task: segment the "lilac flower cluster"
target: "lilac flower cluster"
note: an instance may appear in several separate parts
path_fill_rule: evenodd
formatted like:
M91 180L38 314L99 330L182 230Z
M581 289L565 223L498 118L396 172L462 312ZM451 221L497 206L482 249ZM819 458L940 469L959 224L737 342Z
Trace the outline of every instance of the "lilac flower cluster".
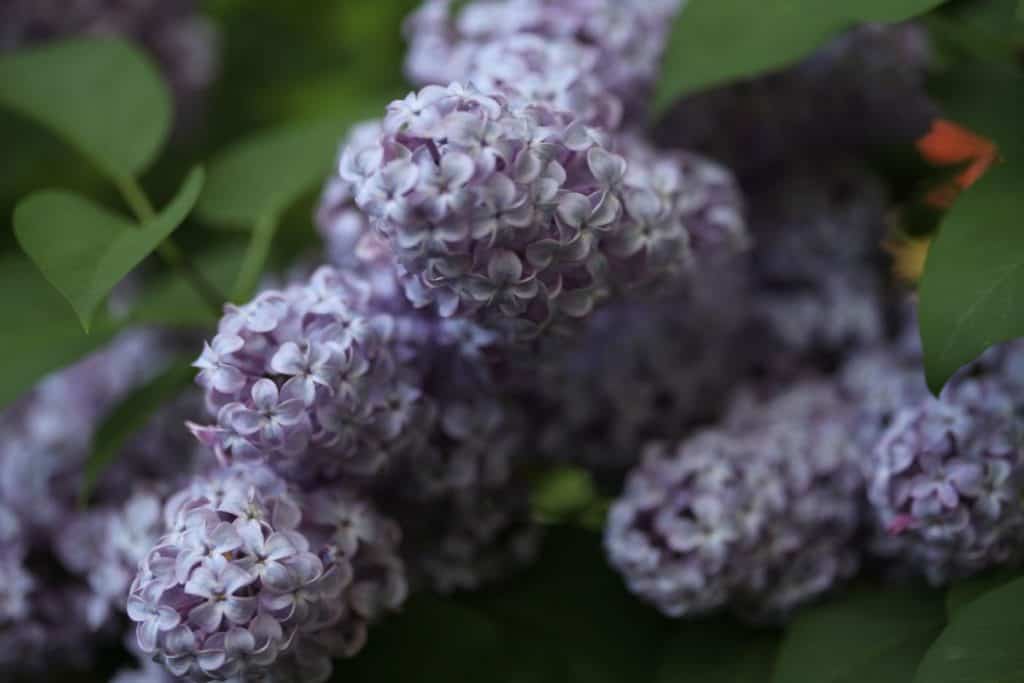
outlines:
M194 0L135 0L128 2L117 0L6 0L0 8L0 52L38 44L51 40L84 35L117 35L136 41L151 54L167 78L175 97L178 115L186 120L195 118L200 99L218 72L217 37L211 23L200 14Z
M1014 385L1020 378L1012 372L1023 350L1019 342L998 347L954 378L938 400L930 396L900 409L877 441L869 465L869 497L876 526L875 551L925 575L932 583L941 584L999 565L1024 562L1024 507L1021 503L1021 492L1024 488L1024 452L1020 421L1024 397Z
M171 341L150 331L124 333L107 347L72 366L50 376L0 416L0 541L0 674L41 670L53 665L54 657L71 668L88 665L91 652L82 642L116 638L115 624L125 607L126 594L137 560L159 534L148 511L151 495L140 492L124 504L125 492L137 487L172 487L176 475L188 471L195 446L181 427L196 403L187 395L165 407L122 447L119 457L96 481L93 507L83 512L78 506L85 465L99 421L132 389L139 386L166 366Z
M760 362L768 372L781 377L800 373L808 363L829 371L841 355L880 344L889 334L885 264L879 247L886 230L886 194L878 179L856 163L832 161L826 167L815 163L798 164L780 180L751 192L751 231L757 244L752 256L754 293L750 315L750 333L763 338L767 349L762 352Z
M641 464L630 473L623 495L612 505L604 537L610 563L624 575L629 588L670 616L697 615L727 606L757 620L774 620L854 574L859 562L853 541L859 522L859 495L862 483L854 449L850 447L846 408L830 384L803 383L771 401L750 405L740 401L722 426L704 430L674 446L659 441L648 447Z
M493 84L509 95L551 104L592 122L615 128L625 107L628 120L642 121L644 110L637 104L648 100L648 89L656 77L670 22L682 3L678 0L473 0L453 15L451 0L427 0L407 22L406 33L410 46L405 70L414 83L446 85L451 82L473 83L484 89Z
M341 475L371 477L404 449L416 447L417 423L423 408L416 374L396 356L390 338L394 332L395 318L367 310L373 294L365 281L325 266L305 282L279 290L267 290L242 307L229 306L212 341L206 344L195 366L201 370L197 380L204 389L208 410L217 417L216 424L191 426L201 443L213 448L221 463L264 462L295 480L334 479Z
M302 666L305 681L324 681L331 672L330 657L355 653L365 640L367 621L398 607L407 595L403 566L396 552L399 529L360 498L339 488L299 492L261 465L237 465L200 478L167 501L163 513L168 531L145 556L131 585L127 614L136 623L139 648L159 659L173 675L194 680L253 679L273 673L276 666Z
M769 178L798 158L816 158L826 162L849 153L862 154L865 147L876 145L908 144L925 134L938 111L925 90L925 80L932 58L927 32L921 25L909 24L864 24L839 37L793 67L692 95L678 102L664 118L654 137L662 144L695 150L723 161L744 179Z
M351 137L339 161L339 177L330 184L319 215L333 240L363 249L359 261L386 259L379 241L369 236L366 224L352 210L352 200L370 219L370 227L385 239L407 298L417 307L435 305L442 316L471 316L513 340L529 339L544 330L583 317L613 293L681 272L688 272L693 256L740 249L746 241L737 193L727 171L693 155L659 155L636 140L623 140L624 157L613 152L614 139L569 114L536 102L517 104L502 95L455 84L447 87L429 86L391 105L377 137L368 125Z
M694 427L714 420L721 414L733 389L751 367L751 354L741 344L746 299L745 260L726 263L703 276L701 287L680 292L671 290L637 301L619 301L595 313L573 341L554 340L543 348L538 362L532 355L520 359L516 367L516 382L526 404L536 406L538 430L536 450L548 459L578 463L605 474L618 473L638 461L640 446L650 440L674 439Z

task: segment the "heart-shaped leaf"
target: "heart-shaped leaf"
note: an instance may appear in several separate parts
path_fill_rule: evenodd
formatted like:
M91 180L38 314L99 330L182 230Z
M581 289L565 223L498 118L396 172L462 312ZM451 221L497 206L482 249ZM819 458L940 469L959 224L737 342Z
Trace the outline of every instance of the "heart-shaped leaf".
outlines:
M91 334L85 334L73 316L68 314L67 303L24 255L16 252L0 258L0 305L11 324L0 325L0 347L3 351L0 372L5 379L0 385L0 407L5 406L28 390L45 375L75 361L107 341L117 332L118 326L105 315L98 315Z
M214 159L210 164L208 181L196 210L203 219L220 226L251 230L262 220L275 218L306 193L318 187L327 175L337 152L337 144L353 120L330 120L290 124L258 134L231 147Z
M0 57L0 103L43 125L68 142L106 174L115 179L129 177L146 168L158 154L167 137L171 120L171 102L167 87L147 56L125 41L111 38L92 38L63 41Z
M896 22L905 20L941 5L946 0L829 0L797 0L753 2L746 0L689 0L677 18L667 46L662 71L655 98L655 111L663 111L682 95L742 77L750 76L789 65L819 47L832 36L860 22Z
M1017 579L970 602L957 611L953 619L926 653L913 679L914 683L1014 683L1024 680L1024 649L1020 648L1021 635L1024 631L1024 579Z
M152 220L140 226L82 197L68 191L48 190L35 193L18 204L14 216L15 233L21 246L49 281L72 305L84 329L88 332L95 310L117 283L154 250L181 224L194 206L203 184L203 169L197 168L189 176L171 203Z
M905 683L910 680L922 656L946 623L942 592L919 589L884 589L877 587L865 587L802 611L788 627L776 665L774 683L863 683Z

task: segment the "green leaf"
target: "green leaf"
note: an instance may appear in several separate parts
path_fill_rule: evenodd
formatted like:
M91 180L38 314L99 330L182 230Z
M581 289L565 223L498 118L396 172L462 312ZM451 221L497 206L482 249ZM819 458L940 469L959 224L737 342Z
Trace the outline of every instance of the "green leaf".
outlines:
M443 599L427 594L421 594L412 598L399 615L388 618L373 627L365 650L353 659L335 662L334 681L373 681L377 683L408 683L413 680L428 683L478 683L484 678L495 677L501 669L505 646L499 626L479 612L462 606L450 599Z
M14 216L14 225L17 238L22 247L51 284L71 303L84 329L88 332L95 310L117 283L154 250L182 223L196 202L203 183L203 169L197 168L188 177L178 194L165 209L151 221L139 226L84 198L66 191L48 190L35 193L18 204Z
M106 174L115 179L131 176L146 168L155 158L166 139L171 119L170 95L157 70L144 54L123 40L103 38L99 39L74 39L0 57L0 103L43 125L68 142Z
M676 19L666 50L661 77L655 95L655 111L662 112L682 95L743 77L751 76L790 65L820 46L836 34L862 21L891 22L903 21L942 4L946 0L836 0L828 2L817 0L777 0L769 2L751 2L747 0L690 0Z
M914 588L892 589L864 587L820 605L810 607L799 613L787 630L776 665L774 683L897 683L910 681L921 657L945 624L942 593Z
M290 124L261 133L229 148L211 162L208 182L197 207L198 215L216 225L251 230L261 221L278 218L287 207L308 192L320 186L328 174L342 136L351 124L351 119Z
M664 640L671 624L652 607L641 602L627 592L621 578L609 568L603 553L600 534L569 527L552 527L548 532L541 556L533 567L510 582L466 597L466 602L487 614L513 634L531 634L568 669L559 680L583 683L622 683L626 681L652 681L658 669Z
M955 583L947 590L946 599L946 612L949 620L953 620L963 607L989 592L1011 581L1021 577L1021 572L1017 570L1002 569L989 572Z
M176 272L168 272L149 284L141 293L138 301L128 316L132 324L153 324L178 328L198 328L209 327L217 322L217 318L192 286ZM244 250L241 245L224 245L199 254L194 257L194 264L220 292L230 288L238 272Z
M154 414L158 410L190 384L196 373L189 361L178 361L147 383L126 395L106 416L94 435L91 453L84 465L84 474L81 493L82 503L86 502L103 472L115 462L129 438L142 429Z
M920 289L919 319L928 384L937 393L953 373L993 344L1024 335L1024 320L1017 305L1024 290L1024 232L1020 223L1024 208L1024 138L1019 131L1020 112L1024 110L1024 79L1016 69L989 64L970 64L949 70L929 83L934 97L941 104L944 116L996 141L1004 162L995 164L980 181L963 193L947 214L930 249Z
M925 359L926 378L933 392L938 393L947 380L963 365L973 360L991 345L1024 335L1024 319L1020 307L1024 292L1024 202L1021 181L1024 176L1013 164L994 167L975 185L962 194L943 222L939 234L930 249L920 290L919 321Z
M73 316L68 314L67 303L46 281L28 259L18 252L0 257L0 307L11 323L0 326L0 373L5 379L0 385L0 408L5 406L28 390L44 376L75 361L108 341L118 331L118 326L105 315L98 315L91 334L85 334Z
M1018 579L979 597L957 611L953 620L926 653L913 679L914 683L1019 683L1024 680L1024 649L1020 648L1021 636L1024 631L1024 579Z
M654 683L690 683L697 680L703 683L766 683L771 680L772 671L781 636L774 630L748 628L728 620L721 619L686 623L666 642L664 658Z

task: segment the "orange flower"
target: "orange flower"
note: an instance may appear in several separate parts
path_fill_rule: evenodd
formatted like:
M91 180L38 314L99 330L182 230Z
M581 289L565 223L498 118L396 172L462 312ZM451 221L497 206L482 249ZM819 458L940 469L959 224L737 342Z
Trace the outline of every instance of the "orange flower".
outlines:
M949 183L945 183L931 190L927 196L926 203L937 208L945 209L950 207L960 191L969 187L982 177L998 156L998 149L990 139L980 136L961 126L945 119L936 119L928 133L917 141L916 147L923 158L934 165L941 166L966 165L966 168Z

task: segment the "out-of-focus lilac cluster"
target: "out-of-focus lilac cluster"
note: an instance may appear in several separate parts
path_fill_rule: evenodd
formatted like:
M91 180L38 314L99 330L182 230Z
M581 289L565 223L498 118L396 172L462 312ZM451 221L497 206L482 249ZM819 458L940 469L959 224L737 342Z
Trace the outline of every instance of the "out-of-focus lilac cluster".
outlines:
M104 349L46 379L0 415L0 604L0 674L40 672L59 662L69 669L88 665L93 652L88 642L117 640L119 619L125 610L127 591L138 561L162 531L151 511L159 503L153 492L166 491L192 467L195 444L181 426L200 407L196 396L187 394L163 408L123 445L115 461L97 477L89 509L82 510L80 496L86 481L86 466L100 422L116 404L167 366L173 342L149 331L124 333Z
M605 536L609 560L624 576L630 588L670 616L697 615L726 606L757 619L777 619L856 572L859 560L853 542L860 519L858 496L862 481L848 433L846 406L829 384L797 383L787 394L766 403L738 405L723 426L702 431L678 445L654 442L628 478L625 491L610 510Z
M826 163L847 153L863 157L866 148L880 145L909 144L926 133L938 111L925 90L925 79L933 58L926 29L916 23L898 24L865 24L842 35L792 67L688 96L672 107L658 127L655 137L661 144L695 150L727 163L743 180L776 174L797 159L814 158Z
M939 585L974 574L995 565L1017 564L1024 560L1024 507L1020 502L1024 481L1024 435L1021 431L1024 400L1013 369L1024 350L1018 342L998 347L955 378L937 399L930 396L907 404L893 414L867 462L868 496L872 507L877 553L894 558Z
M218 72L217 35L210 22L201 15L194 0L73 0L6 0L0 7L0 52L41 44L53 40L86 35L123 37L135 41L153 57L167 80L174 95L179 124L194 123L198 115L202 98Z
M671 20L682 4L679 0L475 0L454 11L452 0L425 0L421 8L409 18L405 29L410 48L405 71L418 85L472 83L479 87L496 86L512 96L570 111L588 122L616 128L624 111L628 122L642 122L650 88L656 77Z

